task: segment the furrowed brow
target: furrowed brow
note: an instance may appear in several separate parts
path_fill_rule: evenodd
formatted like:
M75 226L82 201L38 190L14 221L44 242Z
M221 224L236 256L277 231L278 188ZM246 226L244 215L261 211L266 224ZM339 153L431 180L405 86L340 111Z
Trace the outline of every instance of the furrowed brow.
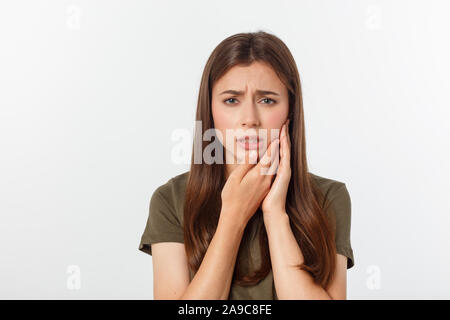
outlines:
M232 90L226 90L222 92L221 91L220 95L227 94L232 94L238 96L240 96L244 94L244 91ZM256 94L261 95L274 95L279 96L279 94L275 92L267 90L256 90Z

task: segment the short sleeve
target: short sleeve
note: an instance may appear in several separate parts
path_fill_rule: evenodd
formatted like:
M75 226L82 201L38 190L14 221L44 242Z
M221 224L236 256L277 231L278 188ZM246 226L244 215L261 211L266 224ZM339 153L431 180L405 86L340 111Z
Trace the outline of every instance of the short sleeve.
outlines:
M337 253L347 257L347 270L354 266L354 258L351 243L351 199L345 183L339 183L329 195L329 198L326 202L325 209L328 215L334 215L336 228L335 239Z
M169 189L166 184L156 189L152 195L150 202L147 222L138 249L152 256L151 244L161 242L179 242L184 243L183 227L176 213L173 197L172 197Z

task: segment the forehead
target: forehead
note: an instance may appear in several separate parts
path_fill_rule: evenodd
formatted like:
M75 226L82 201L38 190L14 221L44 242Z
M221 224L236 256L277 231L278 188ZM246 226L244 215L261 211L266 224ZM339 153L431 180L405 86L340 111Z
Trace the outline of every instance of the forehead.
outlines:
M248 66L238 65L234 66L223 75L213 86L213 93L219 93L227 89L241 90L245 91L247 86L251 89L271 90L279 92L281 94L287 93L286 88L271 66L265 63L257 61Z

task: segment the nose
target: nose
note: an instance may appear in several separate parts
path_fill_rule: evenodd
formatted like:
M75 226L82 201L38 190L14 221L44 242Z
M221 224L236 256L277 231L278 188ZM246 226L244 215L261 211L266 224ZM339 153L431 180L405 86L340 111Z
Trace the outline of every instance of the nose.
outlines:
M259 116L256 109L254 104L252 103L248 103L240 110L242 110L241 121L241 126L243 127L252 128L259 127L260 125Z

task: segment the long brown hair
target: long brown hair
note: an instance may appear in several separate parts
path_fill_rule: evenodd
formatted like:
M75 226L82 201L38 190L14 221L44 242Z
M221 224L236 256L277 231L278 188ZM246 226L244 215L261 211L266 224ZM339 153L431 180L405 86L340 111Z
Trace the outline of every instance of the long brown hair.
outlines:
M263 31L251 33L239 33L226 38L214 49L205 66L200 85L196 115L196 119L202 126L201 130L195 130L194 141L201 141L201 155L208 144L200 134L214 127L211 106L211 95L213 84L234 65L248 65L255 61L269 63L289 91L289 132L291 139L291 178L287 192L286 209L293 233L296 238L304 257L304 263L298 267L307 271L313 276L315 282L326 288L333 276L336 262L336 252L334 236L335 230L329 222L322 206L324 197L308 171L306 155L305 130L300 78L295 61L287 46L278 37ZM194 143L191 166L187 181L184 205L184 241L191 275L197 272L217 227L221 206L221 191L226 181L224 163L205 164L202 160L200 164L194 161L195 143ZM242 269L241 262L237 258L232 283L244 286L254 285L267 276L271 269L267 235L262 220L261 208L260 207L247 224L239 249L238 258L242 250L250 250L248 231L251 224L257 224L259 229L259 240L261 251L261 265L253 274L246 274Z

